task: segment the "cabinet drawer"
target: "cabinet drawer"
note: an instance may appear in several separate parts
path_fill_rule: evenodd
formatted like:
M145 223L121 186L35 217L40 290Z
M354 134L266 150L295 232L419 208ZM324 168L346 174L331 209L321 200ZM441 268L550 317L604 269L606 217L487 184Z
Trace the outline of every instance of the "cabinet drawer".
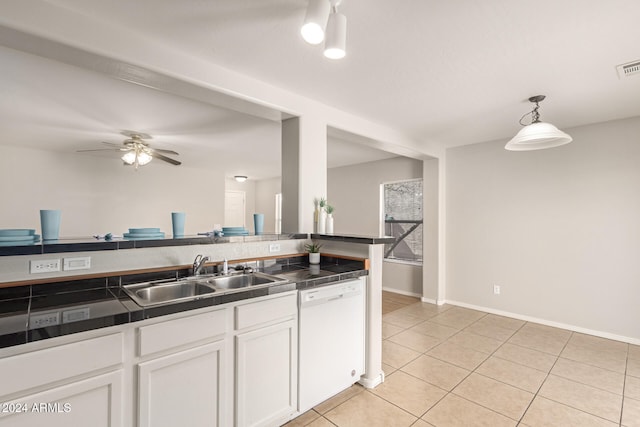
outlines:
M139 356L143 356L168 349L185 345L224 334L227 328L226 310L224 309L214 311L141 327L139 329Z
M0 359L0 396L14 393L87 373L112 366L120 365L123 361L123 336L120 332L109 335L44 349Z
M235 307L235 329L238 330L260 324L269 322L280 319L297 315L297 293L280 297L239 305Z

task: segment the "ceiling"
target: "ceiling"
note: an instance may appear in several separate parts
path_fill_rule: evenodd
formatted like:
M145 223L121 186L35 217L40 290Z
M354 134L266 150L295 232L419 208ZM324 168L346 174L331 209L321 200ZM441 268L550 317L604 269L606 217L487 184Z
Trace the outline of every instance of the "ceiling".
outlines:
M298 31L306 9L306 0L70 0L50 0L48 2L158 40L200 58L398 130L420 142L448 147L509 138L519 130L518 119L530 109L527 98L538 93L548 95L540 108L541 118L563 129L581 125L640 115L640 75L619 80L615 66L640 59L640 28L635 21L640 12L638 0L539 0L535 2L515 0L463 0L343 1L340 10L348 19L347 57L338 61L324 58L321 47L305 44ZM177 150L183 163L202 167L213 162L224 166L228 176L243 173L262 178L280 175L280 123L232 111L112 79L92 72L1 47L0 114L3 119L0 137L6 143L65 151L100 147L100 141L122 142L121 130L128 129L153 134L152 146ZM369 147L345 141L330 133L328 166L333 167L395 156Z

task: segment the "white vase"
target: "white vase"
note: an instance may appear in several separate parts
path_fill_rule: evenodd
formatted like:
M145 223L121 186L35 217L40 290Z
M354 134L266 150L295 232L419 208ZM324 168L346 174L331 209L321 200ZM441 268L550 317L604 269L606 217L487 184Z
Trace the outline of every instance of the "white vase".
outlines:
M326 223L327 213L322 209L319 214L318 223L318 234L326 234Z
M333 234L334 226L334 220L332 214L327 214L326 221L326 227L325 225L326 231L325 229L326 234Z
M312 264L319 264L320 262L320 253L318 252L314 253L309 253L309 263Z

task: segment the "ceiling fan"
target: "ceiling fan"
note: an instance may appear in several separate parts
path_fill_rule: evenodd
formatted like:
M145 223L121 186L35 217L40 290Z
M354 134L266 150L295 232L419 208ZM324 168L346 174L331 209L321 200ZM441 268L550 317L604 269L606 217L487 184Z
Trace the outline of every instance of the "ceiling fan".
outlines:
M136 169L140 166L145 165L155 158L177 166L182 163L163 154L180 155L176 151L151 148L146 140L153 139L150 135L143 133L125 130L120 133L128 138L123 141L122 145L103 141L102 143L113 148L82 150L78 150L78 152L113 151L119 151L124 153L121 158L126 165L133 165Z

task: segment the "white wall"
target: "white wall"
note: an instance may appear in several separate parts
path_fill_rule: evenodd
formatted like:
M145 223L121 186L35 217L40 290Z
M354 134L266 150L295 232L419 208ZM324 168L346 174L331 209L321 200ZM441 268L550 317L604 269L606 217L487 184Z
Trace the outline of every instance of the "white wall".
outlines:
M255 195L255 200L256 212L265 214L264 233L275 232L275 195L281 192L281 179L279 178L275 178L256 181L255 186L256 190Z
M572 144L552 149L529 152L509 152L503 149L505 141L477 144L447 150L447 219L447 300L508 312L620 337L629 337L640 340L640 205L640 117L574 128L566 131L575 138ZM501 295L492 295L493 284L501 285Z
M33 228L40 230L39 209L62 209L60 237L77 237L108 233L121 234L131 227L159 227L171 236L171 211L186 211L185 235L194 234L212 229L214 223L222 223L224 216L224 176L214 168L209 170L189 168L184 165L177 167L159 162L152 162L136 171L130 166L125 167L119 160L72 153L59 153L33 149L0 145L0 194L2 201L0 212L0 228Z
M403 157L364 163L355 165L328 169L327 199L329 204L335 207L334 218L334 234L346 234L376 236L380 234L380 185L385 182L409 179L422 178L423 168L422 161ZM422 266L384 262L383 267L383 289L394 290L414 295L422 295Z

